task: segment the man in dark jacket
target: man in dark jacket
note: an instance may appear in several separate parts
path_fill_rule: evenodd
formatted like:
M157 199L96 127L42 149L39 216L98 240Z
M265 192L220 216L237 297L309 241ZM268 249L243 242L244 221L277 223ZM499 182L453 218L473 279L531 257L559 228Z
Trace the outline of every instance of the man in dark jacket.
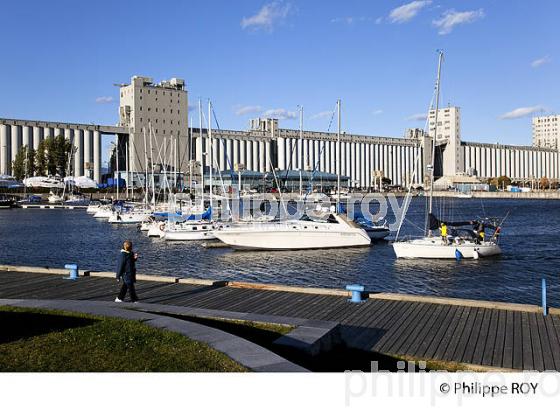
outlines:
M134 283L136 282L136 270L135 263L139 254L133 253L132 244L129 240L125 240L119 255L116 273L117 281L122 281L122 285L119 294L115 300L115 302L123 302L128 290L130 293L131 302L135 302L139 299L136 294Z

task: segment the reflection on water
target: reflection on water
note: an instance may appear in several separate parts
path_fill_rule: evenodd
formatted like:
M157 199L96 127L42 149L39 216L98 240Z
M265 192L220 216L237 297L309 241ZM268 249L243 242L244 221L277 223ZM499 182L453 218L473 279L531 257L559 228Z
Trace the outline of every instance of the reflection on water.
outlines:
M66 263L75 261L83 268L95 270L113 270L120 245L125 238L131 239L140 255L139 271L148 273L222 280L231 280L289 284L307 286L340 288L350 283L362 283L371 291L397 292L507 301L540 304L540 279L547 276L549 285L549 300L551 304L560 304L560 280L558 273L560 242L560 202L533 200L486 200L455 200L453 207L441 201L437 204L461 219L462 215L479 216L502 216L511 211L504 226L501 245L504 254L498 258L456 261L420 260L396 260L390 243L384 242L376 243L368 248L296 251L252 252L219 248L207 249L194 242L166 242L160 239L148 238L133 227L111 225L88 216L82 211L40 210L0 210L0 263L43 266L62 266ZM403 231L404 235L419 234L415 226L423 226L423 198L413 200Z

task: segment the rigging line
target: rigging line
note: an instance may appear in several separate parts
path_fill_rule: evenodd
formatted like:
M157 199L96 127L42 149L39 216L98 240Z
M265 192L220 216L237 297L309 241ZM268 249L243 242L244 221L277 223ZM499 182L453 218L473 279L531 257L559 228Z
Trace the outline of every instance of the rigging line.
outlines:
M224 149L225 154L225 158L229 168L230 177L232 178L232 182L235 175L234 172L234 168L230 158L228 155L227 151L227 147L225 138L219 138L220 141L221 139L221 144ZM216 126L218 131L222 131L218 121L212 102L210 102L210 104ZM222 177L220 168L219 167L217 168L220 173L220 177ZM204 112L203 115L204 117Z
M315 178L317 170L319 166L321 157L325 148L325 144L323 143L321 149L319 153L319 158L314 165L306 194L305 198L305 200L311 191L313 182ZM337 110L336 106L331 115L331 116L327 130L327 133L330 132L331 127L333 120L334 122L334 117ZM338 153L338 156L341 156L341 153Z

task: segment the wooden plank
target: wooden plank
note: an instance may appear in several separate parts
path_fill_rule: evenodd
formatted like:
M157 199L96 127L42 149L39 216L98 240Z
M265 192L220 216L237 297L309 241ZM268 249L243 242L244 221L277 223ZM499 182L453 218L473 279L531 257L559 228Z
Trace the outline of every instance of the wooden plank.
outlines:
M482 365L487 366L491 366L493 358L494 349L497 332L497 330L499 311L497 310L492 310L490 320L484 351L482 359Z
M559 335L556 331L554 324L554 319L559 320L558 316L554 315L548 315L545 319L545 324L547 328L547 332L550 338L550 344L554 362L554 367L556 371L560 371L560 339Z
M476 313L475 308L469 307L465 307L459 319L456 327L453 332L442 356L440 357L444 360L451 361L455 358L455 351L460 341L465 327L467 323L468 319L471 315Z
M551 342L551 338L548 332L547 328L545 324L545 317L541 314L536 314L536 321L540 339L540 343L542 350L543 360L543 364L544 370L555 370L554 358L552 353Z
M507 311L506 314L505 332L504 337L504 346L502 360L502 366L505 368L513 368L513 356L514 334L514 316L512 311Z
M450 306L446 305L439 305L436 309L436 313L432 316L432 320L429 329L424 329L423 337L419 338L418 342L414 348L409 350L411 356L419 358L423 358L426 350L431 343L434 337L437 332L442 326L444 324L444 320L448 313Z
M514 331L513 340L513 353L512 364L514 369L523 369L523 334L522 317L521 312L513 312L513 333Z
M488 336L493 309L483 309L483 315L482 322L480 328L480 333L477 340L472 352L471 363L481 365Z
M407 320L399 330L398 334L394 337L386 345L382 350L391 353L395 353L399 352L400 347L408 340L408 336L418 323L424 321L423 317L431 306L427 304L421 304L420 308L414 311L409 320Z
M462 362L466 348L468 343L471 338L475 340L477 339L480 328L476 329L474 327L475 322L477 317L483 313L479 307L473 309L469 315L462 333L454 353L449 359L455 362Z
M521 312L522 341L522 346L523 364L522 368L525 370L531 370L535 369L533 360L532 343L530 329L529 324L528 313L524 312Z
M459 362L470 363L474 363L474 355L476 347L479 341L483 340L486 336L487 332L487 325L483 321L488 309L477 309L476 316L473 325L473 329L468 336L468 341L464 349L461 359L458 359Z
M544 371L544 363L542 347L541 345L539 331L536 320L536 314L532 313L528 313L528 318L531 336L531 344L532 348L534 369L540 371Z
M498 320L497 329L492 362L492 366L497 367L504 367L503 364L504 347L505 339L506 313L507 312L503 310L498 310Z
M420 303L412 302L402 314L397 322L392 325L391 327L386 329L386 333L381 337L374 347L378 352L388 352L390 347L401 337L401 335L406 329L415 319L418 313L424 305Z
M444 305L438 305L428 304L424 314L419 319L409 333L398 351L402 354L412 355L411 352L415 351L420 346L426 335L433 325L443 306Z
M420 357L429 358L433 357L443 338L450 326L454 323L454 319L457 315L457 311L461 309L455 306L448 305L446 310L446 314L441 320L439 325L431 340L423 351L418 351L417 355Z
M388 308L383 311L383 315L376 317L375 320L369 320L361 325L358 329L364 328L378 330L375 333L375 339L373 344L370 337L363 335L368 335L368 333L363 333L361 338L359 336L355 342L358 345L364 343L368 350L381 351L380 344L383 338L393 329L398 328L398 323L402 323L407 317L410 312L414 309L414 305L395 301L395 303L387 303Z

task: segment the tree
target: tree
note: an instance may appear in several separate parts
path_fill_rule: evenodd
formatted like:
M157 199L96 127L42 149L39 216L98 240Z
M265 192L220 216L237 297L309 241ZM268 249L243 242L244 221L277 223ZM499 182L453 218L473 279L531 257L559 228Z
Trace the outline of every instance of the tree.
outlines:
M497 187L504 189L509 185L511 185L511 179L507 176L504 175L497 178Z
M14 176L17 180L23 180L25 177L25 165L27 150L27 146L22 146L17 153L15 158L12 162L12 172Z
M39 143L37 150L35 154L35 167L37 174L42 175L47 175L47 140L44 140Z
M540 178L539 185L541 189L547 189L550 187L550 183L549 179L545 176L544 176Z
M70 154L72 151L72 144L61 135L44 140L40 143L37 151L35 163L38 173L49 175L58 175L62 177L66 176L68 162Z

